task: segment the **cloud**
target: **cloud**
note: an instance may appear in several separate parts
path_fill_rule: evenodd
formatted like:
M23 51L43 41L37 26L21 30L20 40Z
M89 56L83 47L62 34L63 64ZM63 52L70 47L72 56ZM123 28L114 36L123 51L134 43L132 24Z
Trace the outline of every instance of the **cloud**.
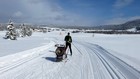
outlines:
M14 13L13 16L14 17L22 17L23 13L19 11L18 11Z
M66 9L62 7L58 2L59 1L53 0L17 0L19 1L15 0L1 0L0 3L1 4L0 7L1 11L0 12L0 22L7 22L9 19L10 18L15 22L23 22L39 24L52 24L69 25L90 25L94 22L90 21L87 17L86 19L85 16L80 16L82 15L71 12L68 12L68 10L64 10Z
M30 14L30 18L29 21L32 22L36 23L34 22L39 23L49 23L60 22L57 20L61 20L65 19L65 15L66 16L64 12L63 13L62 9L58 4L50 2L51 1L46 0L45 2L42 0L34 0L36 1L32 0L26 0L22 1L22 2L24 6L24 8L26 8L28 12L29 16Z
M83 20L86 18L79 15L80 14L75 14L70 12L66 12L68 11L62 8L64 7L61 7L57 2L56 4L55 0L51 1L53 0L22 0L21 2L24 8L26 8L28 15L30 18L29 17L28 22L43 24L53 24L68 25L84 25L89 24L90 21L86 20Z
M29 0L30 3L36 4L44 1L42 0Z
M120 17L111 19L104 21L105 26L106 25L111 24L120 24L124 23L128 21L137 20L135 19L140 19L140 16L135 16L131 17Z
M116 8L121 8L131 4L134 0L116 0L115 4L113 6Z

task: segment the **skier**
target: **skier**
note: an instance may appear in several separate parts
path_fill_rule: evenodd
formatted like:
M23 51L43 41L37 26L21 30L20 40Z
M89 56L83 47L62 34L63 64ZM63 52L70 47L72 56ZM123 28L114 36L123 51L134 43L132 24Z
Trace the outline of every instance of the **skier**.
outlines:
M67 36L66 34L64 41L65 39L66 45L66 50L69 45L70 52L72 57L72 49L71 49L72 37L71 37L69 32Z

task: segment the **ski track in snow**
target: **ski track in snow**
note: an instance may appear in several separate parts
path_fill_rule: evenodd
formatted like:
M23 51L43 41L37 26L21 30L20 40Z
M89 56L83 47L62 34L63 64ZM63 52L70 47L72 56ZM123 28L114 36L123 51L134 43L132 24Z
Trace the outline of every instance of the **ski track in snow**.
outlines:
M105 70L104 69L103 70L103 72L106 70L107 72L107 73L103 73L99 73L99 74L101 76L94 75L98 77L94 79L101 79L106 78L104 79L108 79L108 77L107 78L105 77L107 74L108 73L108 76L110 76L111 79L139 79L140 77L140 72L129 65L123 61L116 57L111 54L101 47L97 45L91 44L85 44L83 45L89 47L86 49L92 50L92 53L91 51L90 56L96 57L94 56L93 55L93 51L94 53L98 58L98 60L102 63L98 65L104 64L103 65L103 67L102 66L101 67L100 71L101 69L102 71L102 68L106 67L105 68ZM105 76L102 78L100 78L98 78L102 76L101 75ZM99 69L98 68L97 72L99 70ZM94 60L93 62L95 62Z
M65 60L61 62L55 62L55 55L53 52L55 48L54 45L54 43L49 46L47 46L48 48L45 46L40 47L33 50L28 50L25 52L33 52L35 53L31 56L28 56L22 59L20 59L13 63L9 64L3 65L3 67L0 67L0 79L139 79L140 77L140 72L129 65L120 59L115 56L111 54L101 47L97 45L89 43L77 42L75 41L72 46L73 51L73 55L72 57L68 55L68 59L66 61L68 62L65 62ZM55 41L56 42L59 40Z
M47 49L51 46L55 44L52 44L55 42L50 42L48 45L42 46L25 51L21 52L20 52L17 54L15 54L3 57L3 58L0 59L2 60L7 59L8 60L7 63L2 64L4 65L0 65L0 74L1 74L12 69L17 67L27 62L32 60L37 57L38 57L43 54L42 50L43 51Z

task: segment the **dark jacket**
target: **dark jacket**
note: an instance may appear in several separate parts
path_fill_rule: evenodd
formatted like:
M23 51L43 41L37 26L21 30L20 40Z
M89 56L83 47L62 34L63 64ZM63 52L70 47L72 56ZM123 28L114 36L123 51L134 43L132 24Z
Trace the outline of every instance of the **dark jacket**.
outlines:
M68 35L64 37L66 38L64 39L67 43L71 43L72 41L72 40L71 36Z

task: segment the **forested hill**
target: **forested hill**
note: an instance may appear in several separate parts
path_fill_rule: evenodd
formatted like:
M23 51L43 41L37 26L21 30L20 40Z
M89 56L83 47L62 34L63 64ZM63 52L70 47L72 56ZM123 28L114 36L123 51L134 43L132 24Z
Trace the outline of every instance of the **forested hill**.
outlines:
M136 20L126 22L126 23L115 25L103 25L94 27L94 29L99 29L112 30L124 30L132 28L138 28L139 30L140 26L140 19L136 19Z

